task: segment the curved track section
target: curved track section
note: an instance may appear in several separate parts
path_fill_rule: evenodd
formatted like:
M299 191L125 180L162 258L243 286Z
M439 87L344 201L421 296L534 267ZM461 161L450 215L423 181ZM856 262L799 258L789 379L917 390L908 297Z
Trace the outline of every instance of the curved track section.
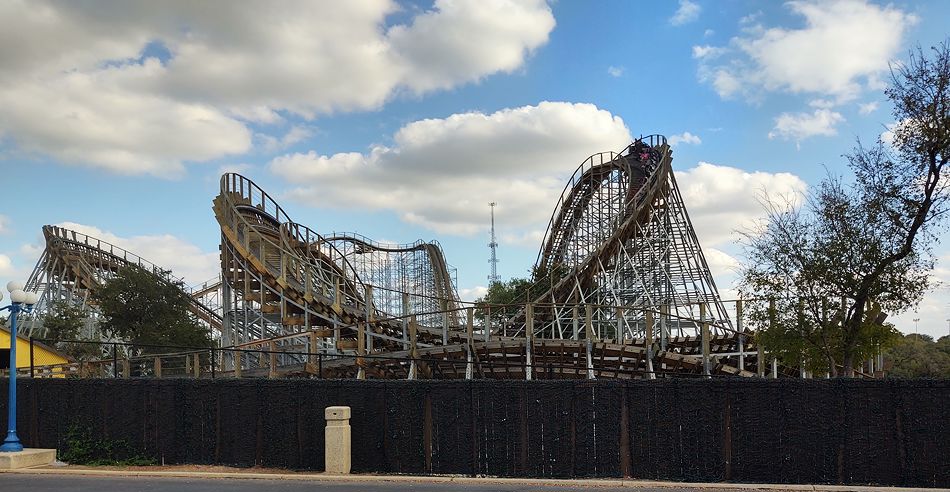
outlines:
M658 377L688 374L752 375L748 368L760 369L756 349L748 334L734 330L719 295L680 195L672 169L672 152L664 137L657 135L639 139L619 153L597 153L580 165L565 188L553 213L537 260L533 302L519 306L482 306L454 309L448 304L456 300L441 250L436 253L431 244L383 245L357 235L332 235L319 244L332 245L358 273L357 277L394 293L413 292L420 300L414 306L421 329L438 321L424 316L431 311L458 312L442 323L451 334L439 343L395 346L360 357L326 357L321 360L321 374L332 377L431 378L491 377L495 378ZM406 319L405 299L387 298L381 311ZM313 363L299 365L298 370L314 374ZM412 274L426 269L425 276ZM711 328L703 337L703 327Z
M707 320L715 333L734 332L684 205L672 169L672 152L664 137L655 135L638 139L620 153L601 153L590 157L577 169L565 188L552 216L536 264L542 293L535 300L540 303L579 303L596 305L595 318L606 338L621 340L644 336L644 310L657 310L664 340L673 335L699 335L699 323L693 320Z
M190 298L189 310L213 330L220 330L222 325L221 315L214 307L202 301L208 297L211 290L207 285L199 291L190 288L179 278L173 276L170 271L162 268L122 248L84 234L57 226L47 225L42 228L46 246L27 282L27 289L40 293L40 298L32 314L24 324L24 333L29 336L44 336L40 319L55 302L67 302L86 307L95 308L91 294L104 282L113 276L122 268L133 265L150 272L158 278L183 290ZM90 323L89 329L94 332L94 327Z
M213 208L221 229L221 256L224 320L222 332L222 345L229 346L269 339L287 340L285 335L304 332L315 335L303 343L307 351L332 354L354 351L358 353L402 349L408 346L407 322L394 319L376 300L376 288L361 276L373 270L353 268L360 255L337 248L336 244L354 244L348 241L328 240L310 229L291 220L274 199L249 179L237 174L222 175L220 194L214 199ZM454 336L444 324L442 328L420 327L418 341L423 344L448 343ZM409 288L410 305L419 302L415 293ZM293 347L280 345L289 352Z
M459 327L460 323L457 313L459 302L455 286L455 270L446 262L444 253L439 243L418 241L408 244L390 244L380 243L355 233L335 233L323 238L325 242L341 252L346 259L359 273L360 278L376 288L374 300L377 308L387 313L403 315L420 312L416 319L422 326L437 327L445 323L444 315L449 316L448 324Z

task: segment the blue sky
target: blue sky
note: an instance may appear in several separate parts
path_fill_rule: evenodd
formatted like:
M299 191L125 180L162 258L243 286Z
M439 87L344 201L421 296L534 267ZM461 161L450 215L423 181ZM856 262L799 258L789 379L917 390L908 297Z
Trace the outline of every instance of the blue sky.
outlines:
M566 178L591 153L621 149L634 135L660 133L674 138L674 164L688 207L724 296L729 297L738 250L732 233L762 216L755 194L799 194L826 174L845 172L843 157L858 138L873 142L893 121L883 93L889 60L900 60L916 42L926 47L946 39L950 5L946 2L591 1L365 2L261 2L206 4L5 2L0 7L0 155L8 195L0 223L0 278L27 277L38 254L42 224L65 224L115 242L198 283L214 274L219 235L210 207L222 171L239 170L277 197L295 220L322 232L355 231L383 241L439 240L457 271L462 297L475 297L488 282L488 201L496 201L502 278L524 275L533 263L548 219ZM903 331L913 331L913 318L920 317L920 332L944 335L950 315L950 295L937 288L917 310L895 318ZM941 244L935 278L950 280L950 251Z

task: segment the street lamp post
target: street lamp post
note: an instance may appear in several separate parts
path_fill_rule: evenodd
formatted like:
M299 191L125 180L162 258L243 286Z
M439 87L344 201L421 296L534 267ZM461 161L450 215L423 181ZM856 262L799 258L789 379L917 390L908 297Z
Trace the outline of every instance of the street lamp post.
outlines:
M0 448L0 452L15 452L22 451L23 447L17 435L16 428L16 379L17 375L16 356L17 328L17 315L21 312L29 312L38 299L38 294L31 292L24 292L22 282L11 281L7 285L7 289L10 293L11 305L1 308L0 311L10 310L10 354L8 404L8 429L7 436ZM0 293L0 299L2 299L2 293Z

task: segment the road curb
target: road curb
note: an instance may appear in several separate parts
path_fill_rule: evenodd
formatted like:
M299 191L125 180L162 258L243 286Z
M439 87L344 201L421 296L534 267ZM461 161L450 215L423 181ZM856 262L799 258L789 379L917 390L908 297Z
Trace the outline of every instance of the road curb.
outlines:
M438 476L382 475L337 475L318 473L252 473L150 470L113 470L50 468L25 468L13 470L1 470L0 474L69 475L120 477L145 477L168 478L307 481L340 482L399 482L479 484L499 484L566 487L570 486L585 487L660 488L692 488L713 490L774 491L855 492L950 492L950 489L839 485L709 483L701 483L637 480L599 479L535 479L488 477Z

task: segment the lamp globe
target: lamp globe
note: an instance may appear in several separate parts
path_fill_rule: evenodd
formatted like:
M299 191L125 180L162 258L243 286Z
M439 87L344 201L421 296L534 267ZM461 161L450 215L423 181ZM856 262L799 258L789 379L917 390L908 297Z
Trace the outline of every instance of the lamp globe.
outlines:
M22 303L26 301L28 294L21 289L17 289L11 292L11 301L14 303Z

